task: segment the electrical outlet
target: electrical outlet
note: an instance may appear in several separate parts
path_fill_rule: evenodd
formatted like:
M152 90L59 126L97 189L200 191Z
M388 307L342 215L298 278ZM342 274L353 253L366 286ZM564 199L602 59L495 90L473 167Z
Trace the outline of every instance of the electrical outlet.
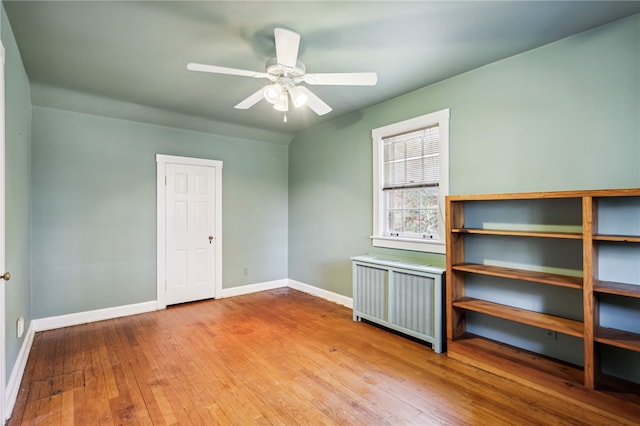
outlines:
M551 330L547 330L546 333L546 337L549 339L553 340L557 340L557 332Z
M24 332L24 319L23 317L19 317L17 320L16 324L17 334L17 338L21 338Z

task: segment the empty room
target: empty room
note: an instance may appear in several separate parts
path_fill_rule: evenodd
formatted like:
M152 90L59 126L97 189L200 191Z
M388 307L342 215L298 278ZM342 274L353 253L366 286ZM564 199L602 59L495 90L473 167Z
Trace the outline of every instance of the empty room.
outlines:
M453 425L547 424L630 425L640 424L640 1L4 1L0 9L0 72L0 417L10 425L230 424Z

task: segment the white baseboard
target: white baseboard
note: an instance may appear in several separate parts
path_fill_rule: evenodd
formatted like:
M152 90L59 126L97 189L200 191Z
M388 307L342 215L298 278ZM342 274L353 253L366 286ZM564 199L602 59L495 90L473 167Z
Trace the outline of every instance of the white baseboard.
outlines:
M149 312L157 310L157 301L149 301L140 303L63 315L32 320L30 328L33 328L33 332L37 332L115 318ZM297 281L289 279L271 281L223 289L221 297L226 298L285 287L289 287L315 296L320 297L352 309L353 302L351 298Z
M235 287L224 289L222 289L222 293L221 298L225 298L249 294L262 291L270 290L278 288L287 287L288 285L288 279L280 279L282 280L277 280Z
M18 355L5 389L5 410L6 420L9 418L13 410L18 395L21 382L26 366L29 355L34 339L35 333L32 321L27 331L21 348Z
M330 291L326 290L310 285L297 281L289 279L288 282L288 287L297 290L322 298L341 305L351 309L353 309L353 299Z
M222 298L232 297L285 287L287 287L310 294L314 296L319 297L352 309L353 305L353 299L336 293L313 286L297 281L289 279L282 279L266 282L246 285L222 290Z
M57 316L32 320L32 325L35 332L48 330L99 321L111 319L125 316L138 314L157 310L157 301L152 301L101 309Z

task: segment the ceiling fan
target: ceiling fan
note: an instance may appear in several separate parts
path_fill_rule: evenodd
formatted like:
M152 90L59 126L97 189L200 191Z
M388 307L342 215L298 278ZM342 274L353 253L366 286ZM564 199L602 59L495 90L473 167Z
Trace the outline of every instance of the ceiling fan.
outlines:
M298 52L300 40L300 35L292 31L281 28L274 28L275 37L276 57L268 60L265 65L265 72L252 71L205 64L191 63L187 65L187 70L267 79L272 82L235 105L235 109L248 109L264 99L273 105L274 109L284 112L284 121L287 121L286 114L289 109L290 102L295 107L306 105L318 115L323 115L328 113L333 109L301 83L313 85L352 85L369 86L377 84L377 76L375 72L346 73L306 73L306 66L298 60Z

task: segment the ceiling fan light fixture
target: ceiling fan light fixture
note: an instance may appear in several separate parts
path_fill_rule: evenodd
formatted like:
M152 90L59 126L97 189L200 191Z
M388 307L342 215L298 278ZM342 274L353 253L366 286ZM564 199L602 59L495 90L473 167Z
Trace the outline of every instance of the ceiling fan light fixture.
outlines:
M273 84L265 87L263 92L265 100L272 104L276 104L283 94L283 89L281 85L277 84Z
M308 96L302 91L297 87L294 86L289 89L289 94L291 98L293 105L297 108L303 105L307 102L308 98Z
M289 108L288 96L286 92L286 91L283 90L282 94L274 104L274 109L278 110L279 111L287 112Z

